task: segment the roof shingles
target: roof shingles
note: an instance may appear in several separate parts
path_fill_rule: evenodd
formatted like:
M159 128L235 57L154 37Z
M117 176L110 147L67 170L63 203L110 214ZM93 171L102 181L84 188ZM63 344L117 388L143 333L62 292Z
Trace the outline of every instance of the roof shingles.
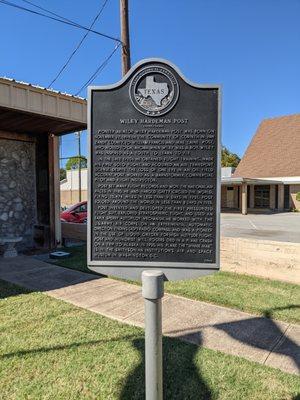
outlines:
M300 114L286 116L263 120L246 151L233 176L236 177L261 178L268 177L279 177L300 176Z

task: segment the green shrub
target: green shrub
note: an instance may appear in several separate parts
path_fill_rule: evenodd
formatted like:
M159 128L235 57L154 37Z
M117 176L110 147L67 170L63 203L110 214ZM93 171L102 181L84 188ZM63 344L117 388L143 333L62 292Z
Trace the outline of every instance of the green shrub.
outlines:
M300 201L300 193L299 191L296 195L296 200L299 201Z

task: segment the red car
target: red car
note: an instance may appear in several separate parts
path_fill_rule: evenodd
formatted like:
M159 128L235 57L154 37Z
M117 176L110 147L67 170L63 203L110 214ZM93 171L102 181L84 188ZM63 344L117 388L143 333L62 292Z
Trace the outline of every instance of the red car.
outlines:
M87 201L83 201L81 202L76 204L70 207L66 210L62 212L61 211L60 218L62 222L82 223L86 223L87 221Z

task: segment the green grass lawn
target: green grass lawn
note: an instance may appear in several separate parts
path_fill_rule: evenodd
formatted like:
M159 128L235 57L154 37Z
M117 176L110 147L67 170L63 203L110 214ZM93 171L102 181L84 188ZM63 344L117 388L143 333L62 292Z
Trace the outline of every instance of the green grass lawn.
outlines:
M64 248L62 250L67 252L71 254L71 257L59 260L53 260L55 264L68 268L69 268L80 271L89 273L93 273L93 271L89 270L87 266L87 261L86 246L78 246L74 247L70 247Z
M0 398L4 400L71 400L75 399L120 400L133 400L144 399L144 347L143 330L138 328L122 324L39 293L32 293L0 280ZM293 400L299 399L300 385L298 377L236 357L205 349L170 338L164 338L164 385L165 399L170 400Z
M217 304L276 319L289 322L300 323L300 286L278 281L264 279L256 277L225 272L219 272L213 275L199 279L188 281L168 282L165 286L167 292L194 299L200 300Z
M212 303L228 307L237 309L259 315L264 315L271 318L293 323L300 323L300 289L299 285L287 283L250 276L224 272L219 272L215 274L198 279L182 281L168 282L164 285L167 292L193 299ZM87 272L92 272L87 268L86 257L86 247L67 248L73 255L69 259L61 260L55 263L62 266Z

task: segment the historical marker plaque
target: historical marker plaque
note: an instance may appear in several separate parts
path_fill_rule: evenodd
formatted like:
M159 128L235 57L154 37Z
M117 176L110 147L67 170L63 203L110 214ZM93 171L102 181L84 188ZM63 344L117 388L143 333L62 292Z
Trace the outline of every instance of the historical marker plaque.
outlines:
M218 86L197 85L186 80L173 65L163 60L152 59L143 61L131 69L124 79L115 85L100 87L90 87L89 92L89 207L88 230L88 267L100 273L126 277L139 278L142 270L154 268L162 270L168 279L178 279L189 278L211 273L219 269L220 142L219 109L220 90Z

